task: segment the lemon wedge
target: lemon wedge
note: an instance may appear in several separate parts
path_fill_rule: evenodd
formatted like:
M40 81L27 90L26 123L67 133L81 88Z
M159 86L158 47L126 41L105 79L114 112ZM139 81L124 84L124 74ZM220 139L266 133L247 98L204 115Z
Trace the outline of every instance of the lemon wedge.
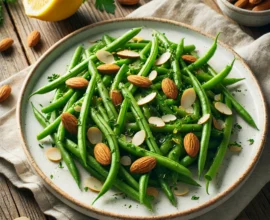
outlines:
M69 17L75 13L79 8L84 0L24 0L24 6L26 15L29 17L35 18L46 21L58 21L63 20Z

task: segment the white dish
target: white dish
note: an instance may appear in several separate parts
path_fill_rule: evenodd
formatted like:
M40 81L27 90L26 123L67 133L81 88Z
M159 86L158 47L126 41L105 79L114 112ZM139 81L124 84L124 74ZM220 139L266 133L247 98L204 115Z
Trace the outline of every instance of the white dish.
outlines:
M228 152L217 177L210 186L210 195L206 194L204 181L200 181L202 188L190 187L190 193L183 197L177 197L178 201L177 208L171 205L162 193L154 205L154 212L149 211L138 203L128 199L123 199L120 195L116 200L114 195L117 191L111 190L91 207L91 203L97 194L90 191L86 192L80 191L66 168L60 169L58 165L47 160L44 149L39 148L36 136L42 129L34 117L28 97L33 91L47 83L47 77L53 73L64 73L67 66L77 45L83 43L87 48L93 40L99 39L105 33L117 37L133 27L144 26L144 30L138 35L150 40L152 29L156 29L166 34L170 40L177 42L184 36L186 44L195 44L200 55L204 54L209 48L213 42L212 38L188 26L171 21L156 19L119 19L92 25L79 30L64 38L43 55L32 70L24 85L17 110L18 122L24 149L30 162L37 173L44 181L49 190L61 200L84 214L98 218L107 219L114 218L135 219L172 218L189 219L200 215L212 209L230 197L245 181L257 162L262 151L265 139L267 120L266 105L262 93L256 80L250 69L239 56L225 45L220 43L214 57L209 61L218 71L237 57L233 70L229 77L245 77L245 80L231 88L233 90L237 89L243 92L235 92L235 96L253 116L260 131L250 128L241 118L237 117L234 120L244 128L239 132L234 132L232 140L242 141L243 150L239 155ZM38 104L47 105L52 97L53 93L41 96L37 95L30 99L36 107ZM89 175L81 168L82 182ZM253 145L249 145L248 138L252 138L256 141ZM190 200L193 195L200 196L199 200Z

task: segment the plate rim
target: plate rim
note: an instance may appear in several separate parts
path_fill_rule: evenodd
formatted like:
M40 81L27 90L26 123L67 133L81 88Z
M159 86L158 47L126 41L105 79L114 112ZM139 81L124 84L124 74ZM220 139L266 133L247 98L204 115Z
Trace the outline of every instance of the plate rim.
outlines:
M251 173L259 159L266 141L268 122L268 116L266 100L259 83L253 72L241 56L225 43L218 41L218 44L231 52L245 66L252 76L262 98L264 106L265 118L265 126L264 124L262 139L258 150L254 158L245 171L235 183L230 186L224 191L217 196L202 204L184 211L180 211L175 213L156 216L132 216L105 211L90 205L86 205L80 201L76 200L53 183L43 172L35 162L27 146L27 143L24 136L22 126L22 102L26 88L35 71L47 56L63 43L78 34L89 29L111 23L130 21L150 21L172 24L181 27L183 27L196 32L210 39L214 39L215 37L209 34L205 33L199 29L183 23L165 19L149 17L144 17L142 18L117 18L99 22L85 26L69 34L54 44L37 60L24 82L19 97L16 110L17 127L19 131L19 134L23 149L26 155L28 160L36 172L43 181L61 196L78 206L88 211L93 212L99 215L128 219L166 219L187 216L195 212L201 212L205 209L214 208L215 203L224 201L234 194L245 181Z

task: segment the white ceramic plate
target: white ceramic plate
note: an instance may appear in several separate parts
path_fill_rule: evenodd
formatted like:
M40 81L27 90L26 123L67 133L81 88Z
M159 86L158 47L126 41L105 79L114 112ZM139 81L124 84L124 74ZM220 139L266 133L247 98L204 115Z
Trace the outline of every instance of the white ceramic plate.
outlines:
M195 44L199 54L204 54L209 48L213 42L212 38L186 25L159 19L120 19L92 25L75 32L60 41L42 56L33 69L25 83L20 101L18 105L18 122L24 148L29 160L37 173L43 178L49 190L63 201L84 214L98 218L116 217L125 219L132 218L162 218L166 219L177 217L185 219L197 216L210 210L230 197L243 183L251 172L259 158L263 145L265 137L267 118L263 96L255 78L251 71L239 56L225 45L219 44L218 48L210 63L219 71L232 61L234 57L238 58L229 77L243 77L247 79L230 88L236 97L253 116L260 131L250 128L239 116L234 120L244 128L233 133L232 141L236 140L242 144L244 150L238 154L228 152L216 179L212 183L210 187L210 195L206 194L204 181L200 181L202 188L190 187L190 193L183 197L177 197L178 203L177 208L171 205L162 193L154 204L154 212L149 211L138 203L120 196L114 196L117 192L112 190L100 199L91 207L91 203L97 194L90 191L86 192L80 191L66 168L60 169L57 164L48 161L45 155L45 150L49 145L45 145L45 149L41 149L35 135L43 129L34 118L28 98L29 94L47 83L47 77L55 73L64 73L75 49L80 43L87 47L94 41L100 38L105 33L117 37L133 27L144 26L143 31L138 35L150 40L153 28L165 33L170 40L177 42L184 37L186 44ZM46 106L53 96L53 92L45 95L36 95L30 99L39 108L39 104ZM89 175L80 167L82 182ZM249 145L248 138L255 139L254 145ZM199 200L190 200L193 195L199 196ZM242 91L236 93L236 89ZM196 177L196 169L193 173Z

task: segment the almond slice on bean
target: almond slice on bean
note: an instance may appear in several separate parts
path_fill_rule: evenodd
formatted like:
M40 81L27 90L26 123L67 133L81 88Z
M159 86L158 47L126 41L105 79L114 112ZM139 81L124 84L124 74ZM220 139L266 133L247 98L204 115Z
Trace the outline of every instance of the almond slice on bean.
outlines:
M210 118L210 114L206 114L204 115L198 120L198 124L203 124L207 122Z
M214 96L214 100L217 101L221 101L221 94L218 94Z
M160 65L164 64L165 63L170 59L171 55L171 53L170 52L166 52L164 53L155 61L155 65L159 66Z
M113 64L115 61L114 57L111 53L104 50L100 50L96 52L96 57L97 55L98 60L106 64Z
M194 108L191 106L185 109L185 111L189 114L193 114L194 112Z
M148 95L138 100L137 103L140 107L141 106L150 102L156 97L157 93L156 92L152 92L154 93L151 93Z
M181 99L181 106L185 109L187 109L193 105L196 99L196 94L194 89L192 88L188 88L190 89L186 89L183 93Z
M162 119L165 123L173 121L174 121L178 118L174 115L170 114L166 115L165 115L161 117Z
M215 108L221 113L227 115L232 115L232 110L225 104L221 102L216 102L215 104Z
M173 191L176 196L182 196L186 195L189 191L189 189L185 184L181 183L177 183L177 185L173 187Z
M125 59L128 58L139 58L140 56L140 54L134 51L128 50L124 50L122 51L118 51L117 54L118 56Z
M74 109L76 112L80 112L81 110L81 106L77 105L74 107Z
M221 130L225 127L225 122L224 121L220 119L216 120L217 119L213 118L213 124L216 129Z
M148 194L146 195L154 196L152 197L157 198L159 194L159 191L154 187L148 187L146 193Z
M148 120L149 124L152 124L156 126L157 127L164 127L165 125L164 121L160 118L158 117L150 117Z
M139 36L135 36L133 39L133 41L138 42L138 43L144 40L144 38Z
M61 153L57 148L52 148L54 147L50 148L46 151L46 155L49 160L53 162L57 162L61 161L62 158Z
M242 147L241 146L231 145L230 147L229 145L229 150L232 152L238 152L242 151Z
M85 181L84 183L85 187L89 188L91 191L96 192L100 192L103 186L103 183L94 177L88 177Z
M102 132L96 127L90 127L87 132L87 137L91 144L95 144L103 142L102 141Z
M140 146L144 141L146 137L146 132L143 130L138 131L133 137L132 140L132 144L134 144L136 146Z
M131 158L128 156L122 156L120 159L120 163L124 166L130 166L132 162Z
M156 70L152 70L154 71L151 71L148 77L150 81L151 79L151 81L155 80L158 74Z

